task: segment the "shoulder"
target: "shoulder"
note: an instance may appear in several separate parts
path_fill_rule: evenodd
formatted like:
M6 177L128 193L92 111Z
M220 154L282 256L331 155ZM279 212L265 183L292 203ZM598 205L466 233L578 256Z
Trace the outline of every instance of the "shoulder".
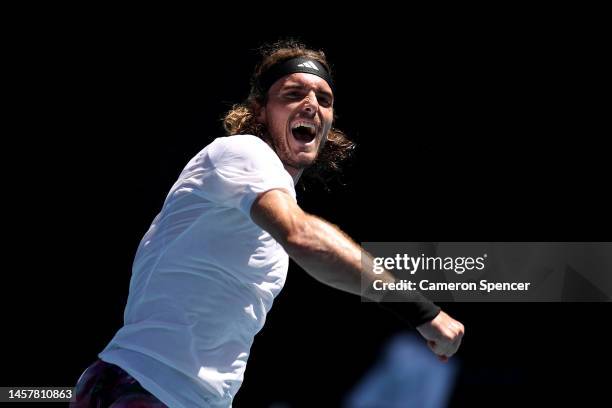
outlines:
M210 146L211 155L219 158L223 156L240 157L249 157L257 155L276 155L269 145L260 138L256 136L246 134L244 135L234 135L217 138Z

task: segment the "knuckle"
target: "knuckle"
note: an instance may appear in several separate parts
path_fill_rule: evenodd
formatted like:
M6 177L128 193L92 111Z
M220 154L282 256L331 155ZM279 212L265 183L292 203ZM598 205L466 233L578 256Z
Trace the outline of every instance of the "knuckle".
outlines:
M454 342L455 340L455 336L451 334L450 334L446 336L445 335L444 342L446 344L450 344Z

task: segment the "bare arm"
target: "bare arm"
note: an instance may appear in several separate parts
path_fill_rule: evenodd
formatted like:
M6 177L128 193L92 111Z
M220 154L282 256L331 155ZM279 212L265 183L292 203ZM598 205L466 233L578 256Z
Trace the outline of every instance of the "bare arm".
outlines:
M317 280L338 289L365 297L376 302L382 302L385 291L362 291L362 285L371 289L373 280L381 280L385 282L394 282L395 278L388 271L378 275L373 272L371 256L337 227L318 217L305 213L286 192L279 190L271 190L259 196L251 208L251 216L254 222L273 236L284 248L292 259ZM456 352L463 335L463 326L443 312L437 313L438 308L432 309L433 304L425 302L411 302L412 298L400 291L393 296L406 296L406 310L418 317L428 316L425 321L418 321L417 329L428 341L429 345L443 360Z
M393 276L387 272L377 276L372 272L372 268L364 268L362 264L362 250L360 246L334 225L322 219L304 212L285 192L278 190L271 190L258 197L251 210L251 214L253 221L273 236L285 249L292 259L317 280L335 288L358 295L362 295L361 290L362 279L369 283L377 278L389 283L394 281ZM362 294L376 302L380 301L381 293ZM364 264L368 262L365 258Z

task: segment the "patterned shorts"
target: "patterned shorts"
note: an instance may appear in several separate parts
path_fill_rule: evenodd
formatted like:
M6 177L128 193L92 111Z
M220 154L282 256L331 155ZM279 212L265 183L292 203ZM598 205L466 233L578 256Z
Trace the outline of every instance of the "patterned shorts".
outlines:
M98 359L97 361L87 368L80 378L76 386L75 394L76 396L75 401L70 404L70 408L168 408L164 404L141 386L137 381L121 368L117 366Z

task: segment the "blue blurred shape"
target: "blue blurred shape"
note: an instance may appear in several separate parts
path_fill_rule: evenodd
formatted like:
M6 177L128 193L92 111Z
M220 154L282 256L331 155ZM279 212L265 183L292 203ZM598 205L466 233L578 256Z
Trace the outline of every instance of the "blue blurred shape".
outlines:
M345 402L345 408L403 408L407 407L430 408L439 408L446 407L452 392L459 364L454 357L446 363L440 362L437 358L428 348L422 338L409 333L402 333L392 337L383 352L381 358L349 394Z

